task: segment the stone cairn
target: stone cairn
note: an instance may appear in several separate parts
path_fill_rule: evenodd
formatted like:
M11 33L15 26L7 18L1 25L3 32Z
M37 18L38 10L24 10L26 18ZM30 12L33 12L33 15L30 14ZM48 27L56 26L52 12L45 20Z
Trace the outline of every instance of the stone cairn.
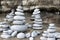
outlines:
M12 22L13 21L14 13L14 8L13 10L12 8L11 13L7 14L5 19L3 19L9 22Z
M17 10L15 13L15 15L13 19L15 19L13 21L13 25L11 26L11 30L16 31L24 31L28 28L27 27L25 24L25 20L26 18L25 17L21 6L18 6L16 10Z
M49 23L49 26L46 32L45 30L42 34L42 37L40 37L40 40L55 40L59 39L60 40L60 33L56 32L56 28L55 24L51 23L50 25ZM59 35L59 36L58 37L58 35Z
M17 38L25 38L25 36L23 34L25 34L25 33L23 33L23 31L27 31L27 26L25 25L25 17L21 6L18 6L17 9L16 9L17 11L15 12L15 16L14 17L13 16L14 15L12 11L10 14L8 14L8 16L7 16L7 21L9 19L9 21L13 21L12 23L14 24L12 26L8 25L8 23L5 22L2 22L0 23L0 27L2 27L3 26L3 28L0 29L0 31L3 31L3 33L1 34L1 38L10 38L10 37L15 37L17 35ZM13 20L11 18L13 18ZM10 19L11 19L11 20ZM4 28L4 29L3 28ZM21 31L21 32L20 31ZM20 32L20 33L19 33Z
M42 28L43 24L42 26L42 21L39 9L35 9L33 13L34 18L32 19L34 19L33 24L33 29L42 29L43 27Z
M40 12L39 9L36 8L32 14L31 19L32 20L34 20L36 14L39 14L40 16Z

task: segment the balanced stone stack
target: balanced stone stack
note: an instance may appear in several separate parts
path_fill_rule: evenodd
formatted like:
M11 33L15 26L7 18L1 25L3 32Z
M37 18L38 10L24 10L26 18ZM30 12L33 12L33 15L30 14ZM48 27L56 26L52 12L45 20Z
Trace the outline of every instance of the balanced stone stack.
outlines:
M10 26L8 23L4 21L5 22L0 22L0 31L8 30Z
M12 22L13 21L14 13L14 8L13 10L12 8L11 13L7 14L6 19L8 22Z
M49 26L47 30L48 32L48 36L47 40L55 40L56 30L55 24L51 23L50 25L49 23Z
M49 23L49 26L47 30L49 33L55 33L56 31L56 29L55 24L51 23L50 25Z
M33 27L33 29L42 29L43 27L42 28L43 24L42 26L42 21L41 17L39 13L40 13L39 9L35 9L33 15L34 15L34 19L33 24L34 22Z
M27 26L25 24L25 19L26 19L24 15L23 10L21 6L18 6L16 10L17 10L15 13L15 15L13 19L15 19L13 21L13 25L11 26L11 30L19 32L20 31L26 31L27 30Z
M55 24L51 23L50 25L49 23L49 26L46 32L45 30L42 35L43 36L39 38L42 40L55 40L56 38L55 34L56 36L56 29Z
M36 8L33 13L31 17L32 21L33 20L35 19L35 15L38 14L40 15L40 13L39 9Z

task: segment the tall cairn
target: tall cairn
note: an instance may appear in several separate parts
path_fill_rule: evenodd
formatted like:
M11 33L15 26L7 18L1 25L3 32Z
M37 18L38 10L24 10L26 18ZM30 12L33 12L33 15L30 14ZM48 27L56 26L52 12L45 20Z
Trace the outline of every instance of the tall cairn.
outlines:
M10 11L12 12L6 15L6 19L5 20L9 21L7 22L12 22L13 21L14 13L14 9L13 9Z
M43 27L42 28L43 24L42 26L42 21L39 9L35 9L33 13L34 17L33 25L33 29L42 29Z
M25 19L26 19L24 15L23 10L21 6L18 6L16 10L15 15L13 19L15 19L13 21L13 25L11 26L11 30L16 31L26 31L27 30L27 26L25 24Z
M39 9L36 8L32 14L31 19L32 20L34 20L36 14L39 14L40 16L40 12Z

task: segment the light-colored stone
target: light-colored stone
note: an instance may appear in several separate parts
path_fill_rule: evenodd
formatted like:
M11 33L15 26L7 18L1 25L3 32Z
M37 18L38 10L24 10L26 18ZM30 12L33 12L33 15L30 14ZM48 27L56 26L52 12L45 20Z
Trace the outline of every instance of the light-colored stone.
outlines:
M28 38L32 35L30 33L26 33L26 38Z
M25 38L25 34L23 33L18 33L17 36L17 38Z
M17 31L26 31L27 30L27 26L25 25L14 25L10 27L12 29L10 30Z
M15 31L10 35L13 37L15 37L17 35L17 31Z

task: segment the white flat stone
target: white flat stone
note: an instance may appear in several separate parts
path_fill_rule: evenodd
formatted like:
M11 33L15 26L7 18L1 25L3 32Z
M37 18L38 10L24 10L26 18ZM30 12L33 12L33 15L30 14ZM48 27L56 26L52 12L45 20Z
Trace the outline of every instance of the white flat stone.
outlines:
M37 15L35 15L35 19L40 19L41 18L39 14Z
M8 15L15 16L13 15L15 14L11 13Z
M32 37L30 37L29 40L34 40L34 38Z
M56 32L58 33L55 33L55 37L60 39L60 33Z
M34 12L38 11L40 10L36 8L34 11L36 11Z
M36 27L34 26L38 27L43 26L38 24L33 24L33 27Z
M24 24L26 22L22 21L13 21L13 24Z
M41 12L39 11L35 11L35 13L39 14Z
M15 12L16 15L20 15L24 16L24 13L20 12Z
M31 37L36 37L38 35L36 31L34 31L31 33Z
M40 37L40 40L46 40L48 39L44 37Z
M55 40L55 38L47 38L47 40Z
M50 22L49 26L55 26L55 24L51 23Z
M49 26L49 29L56 29L56 27Z
M42 19L35 19L35 21L42 22Z
M12 36L8 35L1 35L1 38L10 38Z
M41 24L41 26L43 22L33 21L35 24Z
M25 34L23 33L19 33L18 35L17 33L17 38L25 38Z
M8 34L10 35L14 32L12 30L8 30Z
M13 21L13 18L10 18L6 20L10 21L9 22Z
M26 33L26 38L28 38L32 35L30 33Z
M52 33L48 33L48 37L50 38L54 38L56 36Z
M15 31L10 35L13 37L15 37L17 35L17 31Z
M14 19L17 20L25 20L25 17L23 16L14 16Z
M33 12L33 15L37 15L39 13Z
M48 34L43 33L42 36L44 37L48 37Z
M8 25L0 25L1 26L5 28L10 26Z
M19 12L23 12L23 10L19 9L15 9Z
M10 30L17 31L26 31L28 27L25 25L14 25L10 27L12 29Z
M42 26L40 27L39 27L36 26L32 28L35 29L42 30L44 28Z
M24 24L27 25L30 29L32 26L32 25L28 23Z
M6 18L13 18L13 16L7 15Z
M47 29L48 32L56 32L56 29Z
M16 8L21 9L22 9L22 6L19 6Z

